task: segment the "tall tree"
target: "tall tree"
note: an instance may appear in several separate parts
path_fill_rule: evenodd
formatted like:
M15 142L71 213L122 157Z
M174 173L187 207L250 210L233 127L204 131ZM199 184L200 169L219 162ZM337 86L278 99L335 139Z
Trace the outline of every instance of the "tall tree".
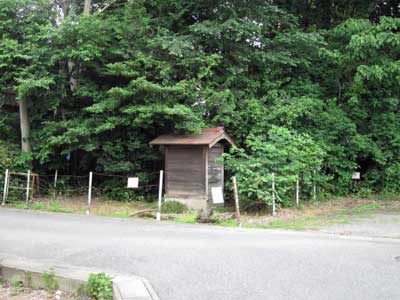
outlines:
M21 136L21 148L23 152L30 152L32 148L31 144L29 111L32 93L38 88L47 88L52 81L44 75L46 72L42 63L37 58L43 44L40 35L43 29L50 24L52 12L50 8L50 3L45 1L5 0L0 3L0 30L2 33L2 37L0 41L0 69L3 73L0 82L0 89L4 95L14 95L14 101L18 101L19 105L20 126Z

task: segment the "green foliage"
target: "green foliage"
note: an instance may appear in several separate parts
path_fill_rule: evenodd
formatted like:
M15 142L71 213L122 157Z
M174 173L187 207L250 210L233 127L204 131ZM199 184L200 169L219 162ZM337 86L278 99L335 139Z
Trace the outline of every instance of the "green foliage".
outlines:
M49 292L57 290L59 286L58 282L53 269L50 269L50 270L43 273L42 276L43 281L45 289Z
M244 205L244 210L260 201L267 205L272 205L272 173L276 174L275 175L277 202L284 206L290 205L294 188L297 180L301 180L305 184L309 184L316 181L320 182L325 179L320 173L323 161L326 155L322 147L315 142L307 134L299 134L282 127L273 126L269 131L266 137L257 136L252 135L247 139L246 144L249 154L243 149L233 148L230 154L225 154L225 164L228 169L236 174L238 182L238 189L241 196L240 198Z
M11 279L12 294L14 294L14 295L19 293L22 292L23 288L23 283L17 275L14 275Z
M162 207L161 209L163 213L180 214L181 214L187 211L188 209L186 205L180 202L176 201L167 201L162 203Z
M87 289L89 293L94 299L99 300L112 300L113 296L112 288L112 284L111 277L110 277L104 273L99 273L97 274L89 274Z

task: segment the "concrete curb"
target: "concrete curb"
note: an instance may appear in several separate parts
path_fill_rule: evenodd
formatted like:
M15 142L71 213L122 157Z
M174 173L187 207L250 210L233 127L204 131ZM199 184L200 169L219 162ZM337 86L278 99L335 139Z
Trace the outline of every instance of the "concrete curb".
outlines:
M87 280L90 273L98 273L102 272L101 270L69 266L60 266L40 263L22 258L5 258L0 256L0 274L2 278L9 281L16 276L26 286L38 289L46 287L43 277L43 273L51 271L54 273L54 277L57 281L60 290L68 292L76 292L87 284ZM149 281L141 277L106 273L112 277L113 285L113 294L115 300L160 300Z

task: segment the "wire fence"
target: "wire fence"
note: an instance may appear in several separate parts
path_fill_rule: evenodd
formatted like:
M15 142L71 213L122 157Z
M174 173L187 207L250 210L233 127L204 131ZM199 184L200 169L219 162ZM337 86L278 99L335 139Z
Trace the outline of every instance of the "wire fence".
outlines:
M2 194L2 204L11 203L19 203L23 201L27 204L31 203L38 204L46 204L59 202L72 204L81 207L85 207L88 211L90 206L98 202L113 201L118 201L122 202L133 201L144 201L153 202L157 200L160 188L159 177L160 171L154 172L141 172L137 175L130 176L117 174L91 172L86 175L60 174L56 170L54 174L38 174L30 171L17 173L9 170L5 170L5 174L2 180L3 187ZM137 186L128 188L128 178L135 178L137 181Z
M13 172L9 170L5 170L5 174L2 180L3 187L2 198L2 204L25 201L26 206L30 203L45 204L61 202L74 205L81 210L85 209L87 214L89 214L91 206L106 201L117 201L121 202L134 201L156 202L158 199L158 210L160 211L161 201L163 193L163 186L162 171L150 172L137 172L137 175L125 175L95 172L77 175L73 174L59 174L57 170L52 174L39 174L31 171L23 172ZM272 214L275 215L277 210L277 202L281 201L278 188L280 184L279 176L271 172L271 186L268 190L272 199ZM295 193L295 202L298 207L300 205L301 191L300 181L297 180L295 186L291 187ZM317 188L314 182L312 186L312 196L315 201L317 197ZM134 179L134 186L129 186L129 179Z

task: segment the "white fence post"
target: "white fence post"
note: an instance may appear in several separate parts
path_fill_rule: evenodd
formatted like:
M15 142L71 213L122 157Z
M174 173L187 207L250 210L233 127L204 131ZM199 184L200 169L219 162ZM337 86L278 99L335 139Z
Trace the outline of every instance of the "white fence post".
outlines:
M56 191L58 176L58 169L56 169L54 179L54 192L53 196L55 199L56 195Z
M272 215L275 216L276 216L276 204L275 187L275 173L272 173Z
M27 180L26 195L26 204L27 206L29 202L30 188L30 182L31 172L29 169L27 172Z
M4 206L6 201L7 195L7 189L8 181L7 183L8 179L9 169L6 169L5 173L4 184L3 197L2 206Z
M299 179L297 179L296 184L296 205L298 208L299 204L299 195L300 191L299 184Z
M158 201L158 211L156 215L156 219L157 221L161 221L161 210L162 198L163 180L163 170L160 170L159 186Z
M93 172L90 172L89 175L89 180L88 197L88 204L86 212L86 215L90 215L90 209L92 194L92 186Z
M315 202L317 198L316 191L316 185L315 180L316 174L316 170L314 170L313 186L313 199Z

